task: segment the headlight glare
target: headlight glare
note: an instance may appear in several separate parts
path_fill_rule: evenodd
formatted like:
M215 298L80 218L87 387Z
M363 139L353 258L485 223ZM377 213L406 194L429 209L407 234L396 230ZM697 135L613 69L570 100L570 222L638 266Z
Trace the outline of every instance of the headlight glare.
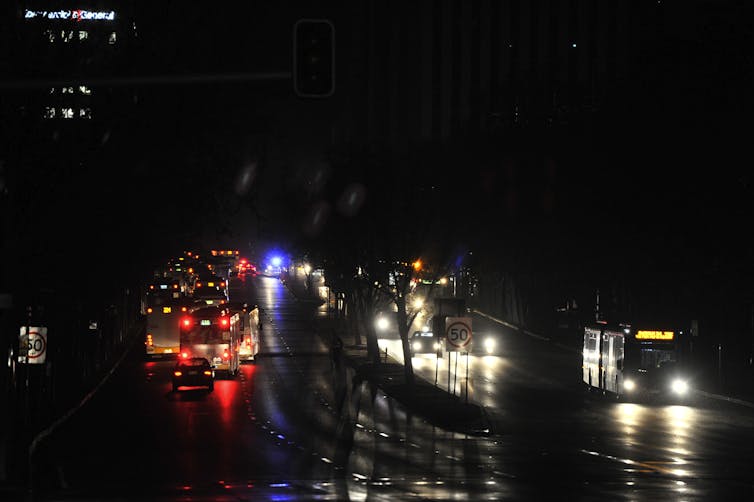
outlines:
M387 319L383 317L381 317L377 319L376 324L377 328L382 331L384 331L388 329L389 323Z
M687 382L681 379L674 379L671 385L672 390L677 394L682 395L686 394L688 390L688 386Z

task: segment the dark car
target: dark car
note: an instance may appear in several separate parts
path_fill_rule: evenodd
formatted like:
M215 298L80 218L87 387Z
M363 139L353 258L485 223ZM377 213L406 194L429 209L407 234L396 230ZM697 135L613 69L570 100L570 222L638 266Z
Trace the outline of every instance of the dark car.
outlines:
M434 335L433 331L415 331L412 336L410 341L410 345L412 356L422 353L442 355L442 344Z
M214 373L208 360L202 357L191 357L189 358L181 358L176 364L173 373L172 383L173 391L177 392L180 387L207 387L208 391L212 392L214 388Z

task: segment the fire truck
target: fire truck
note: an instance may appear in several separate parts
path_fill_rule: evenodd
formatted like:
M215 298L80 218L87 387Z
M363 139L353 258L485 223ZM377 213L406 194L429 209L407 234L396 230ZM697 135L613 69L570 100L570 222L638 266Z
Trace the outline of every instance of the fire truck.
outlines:
M244 304L229 304L229 308L231 313L230 322L230 328L232 332L232 338L238 342L238 352L240 361L255 361L257 355L260 349L260 337L262 324L260 318L260 311L257 305Z
M192 310L180 319L180 358L203 357L209 361L216 374L221 373L229 377L234 377L239 371L239 342L235 337L236 333L230 328L230 311L225 306L209 305Z

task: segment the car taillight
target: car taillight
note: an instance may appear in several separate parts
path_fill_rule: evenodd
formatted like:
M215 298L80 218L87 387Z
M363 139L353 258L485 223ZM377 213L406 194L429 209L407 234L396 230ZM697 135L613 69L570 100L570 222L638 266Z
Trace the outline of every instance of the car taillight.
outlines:
M227 327L229 323L228 318L224 317L223 316L220 320L220 322L221 326L226 327Z
M185 359L186 358L188 358L188 353L186 352L182 352L181 355L181 357Z
M202 283L198 282L197 282L195 286L196 287L198 288L202 287Z
M182 326L187 327L189 327L191 324L191 318L189 317L184 317L181 321Z
M212 372L208 370L205 370L204 373L204 375L209 376L213 375L212 374Z
M226 349L223 353L223 359L229 359L230 356L228 350Z
M174 371L174 375L177 376L182 376L182 372L180 371Z
M152 313L153 311L154 310L150 307L147 308L147 313Z

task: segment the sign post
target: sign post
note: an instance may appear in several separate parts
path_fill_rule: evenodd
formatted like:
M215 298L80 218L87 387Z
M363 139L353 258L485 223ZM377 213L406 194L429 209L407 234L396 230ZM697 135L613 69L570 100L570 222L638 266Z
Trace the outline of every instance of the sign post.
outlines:
M472 325L472 317L446 317L445 322L445 345L449 353L448 380L448 385L450 388L450 352L456 352L456 368L454 372L457 375L457 362L458 352L466 352L467 356L471 350L473 338ZM468 384L468 356L467 359L467 372L466 387ZM454 379L453 393L455 396L455 381ZM468 387L467 387L466 392L468 396Z

